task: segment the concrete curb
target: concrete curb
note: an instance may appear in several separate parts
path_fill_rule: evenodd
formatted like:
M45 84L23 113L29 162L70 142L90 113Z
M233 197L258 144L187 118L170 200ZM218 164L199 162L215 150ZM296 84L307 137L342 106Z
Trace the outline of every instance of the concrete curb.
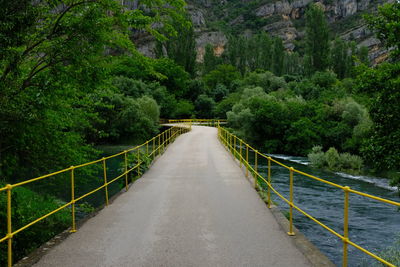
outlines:
M337 266L324 254L312 243L294 226L295 236L290 237L298 249L303 253L313 266L317 267L320 266L332 267ZM285 216L282 213L277 206L272 205L270 210L274 216L281 228L285 233L289 231L289 222Z

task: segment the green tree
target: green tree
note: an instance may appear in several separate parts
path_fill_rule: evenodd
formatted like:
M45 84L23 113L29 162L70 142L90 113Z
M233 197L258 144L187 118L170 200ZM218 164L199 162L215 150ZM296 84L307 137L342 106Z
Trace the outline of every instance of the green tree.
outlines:
M196 46L193 26L191 23L183 24L177 23L177 25L174 25L179 34L175 36L169 37L166 41L162 42L158 42L159 49L162 49L159 52L159 56L162 55L163 48L165 48L167 57L172 59L178 64L184 68L186 72L190 73L192 76L195 74L196 54Z
M273 51L272 53L273 42L271 38L264 32L258 36L259 52L260 52L258 66L257 64L257 68L267 70L271 70Z
M240 78L240 74L234 66L222 64L223 65L218 65L215 69L203 77L203 79L206 85L210 88L214 88L218 85L216 84L221 84L228 88L229 91L229 89L233 81L234 81Z
M282 39L278 38L275 38L274 41L273 49L273 53L272 60L273 60L272 65L272 69L274 74L278 76L280 76L283 74L284 54L284 48L283 44Z
M206 74L210 72L215 69L215 68L219 63L220 62L218 57L215 55L213 46L211 44L207 44L205 48L205 52L203 60L203 74Z
M316 71L323 71L328 67L329 63L330 44L329 43L329 27L325 17L324 12L320 6L316 4L311 4L307 10L305 15L306 21L305 51L307 59L306 62L308 65L309 75Z
M92 123L102 121L96 114L97 99L101 99L101 87L107 84L111 53L126 53L138 58L143 58L135 49L129 37L132 29L149 32L158 38L166 38L161 32L172 34L176 33L171 25L172 20L181 20L184 8L184 2L179 0L170 2L166 8L167 1L146 1L146 10L142 4L136 10L126 10L116 1L112 0L20 1L2 0L0 19L0 150L0 174L5 180L18 177L27 178L84 161L92 155L93 151L85 142L86 134L95 132ZM160 27L154 28L154 23L160 23Z
M357 54L359 61L360 59L360 62L364 64L369 65L370 61L369 60L369 51L368 47L362 46L358 51L358 56Z
M365 159L376 168L381 170L400 169L400 144L399 140L400 132L400 111L398 103L400 102L400 63L396 60L399 56L400 40L399 33L400 25L399 21L400 13L400 4L397 2L388 4L378 9L378 14L366 17L368 23L370 27L376 30L379 38L389 46L396 48L392 55L394 63L384 63L375 68L371 68L361 65L358 69L357 86L359 91L363 92L371 96L370 112L372 121L374 122L371 138L365 144L363 150ZM392 179L392 184L400 187L400 177L397 176Z
M199 96L195 102L196 117L201 118L213 118L214 114L215 105L215 101L210 97L206 95L199 95Z
M157 80L167 88L170 93L174 94L177 98L181 98L188 94L188 87L190 80L190 75L185 71L183 67L182 67L176 63L171 59L167 58L163 58L154 61L153 64L154 70L164 76Z
M376 33L378 38L385 43L387 47L394 47L393 56L398 59L400 55L400 4L397 0L393 3L388 3L378 8L378 14L366 15L365 18L370 26L374 29Z
M348 66L347 62L348 60L348 49L345 42L337 37L333 43L331 54L332 70L337 74L339 78L344 78L348 72L347 68Z

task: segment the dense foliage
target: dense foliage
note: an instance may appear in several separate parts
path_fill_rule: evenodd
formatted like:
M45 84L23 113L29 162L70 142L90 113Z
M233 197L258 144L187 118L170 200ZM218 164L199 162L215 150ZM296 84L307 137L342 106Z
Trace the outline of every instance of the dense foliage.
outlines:
M281 39L262 32L249 35L231 34L221 56L211 44L207 45L201 62L196 62L195 32L188 19L182 0L143 0L127 8L113 0L16 1L0 0L0 156L0 177L2 183L12 183L90 160L98 156L95 145L107 143L137 143L159 132L159 118L226 118L235 132L269 153L283 153L305 156L309 154L314 166L336 170L360 170L363 163L377 170L399 170L400 103L399 24L400 4L396 2L380 8L378 14L365 17L379 38L393 51L389 61L376 67L368 66L368 49L333 37L320 6L311 4L306 14L304 39L299 41L297 51L287 51ZM45 185L15 190L13 220L23 223L39 214L38 208L31 201L41 202L50 209L68 198L64 185L69 177L61 177ZM15 241L16 246L24 242L27 246L18 247L17 259L65 227L65 213L60 213L58 217L45 221ZM223 18L230 20L243 11L245 23L229 32L236 33L243 27L261 27L275 18L255 18L250 9L261 2L228 1L227 5L232 5L242 10ZM156 45L156 59L145 57L136 50L133 40L143 38L154 38ZM84 173L80 183L91 183L97 169L93 168ZM400 184L400 175L393 176L393 184ZM4 195L0 195L0 207L4 205ZM25 242L28 238L38 240L30 243ZM44 232L42 238L37 238L38 232ZM3 219L5 210L1 210L0 215ZM26 218L18 217L26 213Z
M189 26L184 14L184 0L141 1L139 6L128 10L116 0L71 0L41 1L25 0L21 1L1 0L0 23L0 177L2 186L6 183L13 183L81 163L99 156L92 146L106 142L139 142L158 132L160 112L177 112L176 104L171 108L171 103L181 96L190 83L190 75L172 60L152 60L138 53L131 39L132 34L149 34L161 42L177 34L176 25ZM13 190L13 217L14 229L21 227L60 205L68 192L68 177L57 177L29 188L17 188ZM16 235L13 242L15 261L65 228L68 209ZM95 182L94 170L89 170L81 174L77 185ZM1 209L0 213L1 221L5 222L5 192L0 195ZM5 232L5 224L1 224L1 237ZM0 265L4 265L6 258L2 256Z
M296 52L286 52L280 39L271 37L264 33L242 36L230 36L225 50L221 57L215 56L211 46L205 47L203 79L211 92L216 91L220 97L216 98L215 115L222 116L226 111L228 121L238 134L262 147L267 151L300 155L307 155L315 145L326 151L332 147L351 161L350 153L362 156L366 164L378 171L399 169L398 122L397 98L399 70L398 57L399 53L398 34L399 3L393 3L381 7L377 15L365 16L371 27L377 30L377 36L392 50L390 62L374 67L368 67L368 49L364 47L357 47L354 42L346 42L337 37L333 39L322 9L317 4L311 4L306 14L305 29L305 37L299 44L300 49ZM221 74L216 75L219 68L231 65L240 75L231 76L229 85ZM400 179L399 175L392 177L393 184L398 184ZM338 164L335 169L350 169L342 164Z

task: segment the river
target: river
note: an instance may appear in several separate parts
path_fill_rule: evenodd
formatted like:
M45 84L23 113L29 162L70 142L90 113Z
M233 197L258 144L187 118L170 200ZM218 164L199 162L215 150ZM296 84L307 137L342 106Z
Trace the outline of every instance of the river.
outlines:
M400 234L400 212L396 207L354 194L350 194L349 221L349 237L353 242L375 253L379 252L394 243ZM339 233L343 234L343 202L344 198L342 190L303 176L294 174L294 202L301 208ZM310 167L307 158L282 155L269 155L285 164L299 170L344 186L348 186L355 190L400 202L396 188L390 186L388 179L364 176L355 176L342 173L336 173L319 170ZM294 215L294 223L301 232L336 264L340 267L342 260L342 241L312 221L296 211ZM279 165L273 164L271 168L273 187L289 199L289 171ZM376 261L364 253L349 245L349 266L369 266ZM288 211L288 205L273 193L273 201L284 211ZM258 169L267 178L267 161L258 163Z

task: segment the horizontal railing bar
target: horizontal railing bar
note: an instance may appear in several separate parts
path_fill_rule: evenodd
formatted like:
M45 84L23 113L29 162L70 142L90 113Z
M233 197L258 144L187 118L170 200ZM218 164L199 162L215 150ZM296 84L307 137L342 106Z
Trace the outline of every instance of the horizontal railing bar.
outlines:
M60 174L71 170L71 167L58 171L48 174L35 178L18 183L11 185L12 188L27 184L32 182L36 181L52 176Z
M302 175L319 181L330 185L341 189L344 190L345 188L345 187L335 183L319 178L309 174L303 172L296 169L294 169L294 173L295 172Z
M7 234L6 236L1 239L0 238L0 243L1 243L8 239L8 238Z
M349 240L348 239L347 243L358 249L363 252L377 260L387 265L388 266L392 267L396 267L396 266L390 263L371 252L365 249L353 242Z
M349 192L363 196L369 198L383 202L400 207L400 203L390 200L382 198L365 193L356 190L350 189L349 188Z

